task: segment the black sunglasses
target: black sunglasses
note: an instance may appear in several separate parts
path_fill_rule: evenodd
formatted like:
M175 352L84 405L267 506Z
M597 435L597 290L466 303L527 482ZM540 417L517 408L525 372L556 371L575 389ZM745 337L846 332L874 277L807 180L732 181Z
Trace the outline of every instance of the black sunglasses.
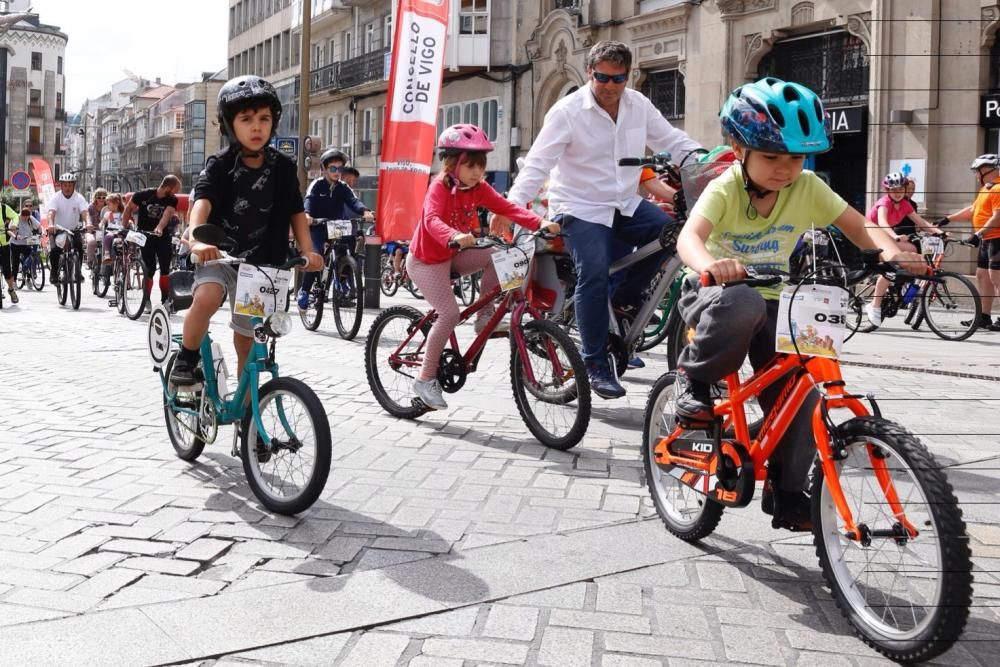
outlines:
M628 77L627 73L623 74L611 75L596 71L593 71L592 74L595 80L601 83L607 83L610 81L616 84L621 84L627 81Z
M346 167L342 165L334 165L332 164L327 167L328 171L333 172L342 172L344 171Z

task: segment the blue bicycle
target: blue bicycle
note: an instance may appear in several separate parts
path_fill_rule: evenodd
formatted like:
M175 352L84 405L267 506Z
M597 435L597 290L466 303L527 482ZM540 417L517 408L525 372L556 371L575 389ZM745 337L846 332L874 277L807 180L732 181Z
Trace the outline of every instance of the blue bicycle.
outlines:
M201 385L193 387L175 388L167 382L183 337L171 333L168 307L159 304L151 314L148 330L149 349L161 381L164 399L164 413L168 434L178 457L193 462L216 439L220 425L234 424L232 455L241 458L249 486L261 503L271 511L288 515L299 513L312 505L322 492L329 474L332 448L330 429L326 413L318 396L301 380L280 376L275 357L276 341L291 331L291 319L279 303L279 289L271 289L274 307L267 317L251 316L254 341L234 392L229 393L226 366L220 347L207 333L201 344ZM192 232L196 240L219 247L224 257L204 264L244 264L244 259L226 254L235 245L218 226L202 224ZM279 267L262 267L287 272L293 267L305 264L306 259L299 256ZM171 294L171 303L185 302L185 294ZM260 377L268 372L272 378L260 387Z
M31 236L29 242L30 252L22 257L18 269L17 286L19 290L24 289L27 284L37 291L44 289L46 278L45 269L46 259L42 257L39 242L39 236Z

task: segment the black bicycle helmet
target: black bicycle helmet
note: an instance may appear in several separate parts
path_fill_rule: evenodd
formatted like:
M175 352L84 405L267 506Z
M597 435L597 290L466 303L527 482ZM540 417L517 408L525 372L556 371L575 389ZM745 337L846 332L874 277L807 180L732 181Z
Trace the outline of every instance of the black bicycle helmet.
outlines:
M220 90L218 98L218 118L219 124L226 136L233 145L238 143L232 127L232 121L238 113L247 109L269 106L273 116L271 132L271 138L275 135L282 112L281 103L273 86L261 77L250 75L244 75L227 81Z
M320 158L321 168L326 169L328 163L335 160L342 162L342 164L346 166L349 161L346 154L340 150L335 148L329 148L323 152Z

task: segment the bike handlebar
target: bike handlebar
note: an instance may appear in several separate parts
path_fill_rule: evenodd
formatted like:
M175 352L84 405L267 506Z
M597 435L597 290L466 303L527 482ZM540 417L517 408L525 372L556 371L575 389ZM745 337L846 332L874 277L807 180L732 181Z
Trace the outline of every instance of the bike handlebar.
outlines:
M504 239L494 236L478 237L474 244L466 248L461 247L461 245L454 241L448 241L448 248L463 250L495 247L512 248L518 245L515 243L509 243ZM538 230L528 235L533 238L540 238L544 240L552 240L556 238L566 236L562 233L552 234L542 230Z
M929 273L922 275L918 275L902 269L892 263L886 262L879 262L865 268L849 271L843 279L829 278L823 278L813 275L795 276L783 271L767 269L756 269L744 279L726 282L720 285L724 288L740 285L746 285L750 287L772 287L783 283L790 284L799 284L803 283L839 286L848 286L856 284L876 274L886 275L891 274L898 280L910 281L915 280L928 280L934 282L940 282L944 280ZM700 274L699 279L701 286L706 287L717 285L711 273L705 271Z
M241 257L232 256L227 253L220 251L221 256L217 259L202 262L199 255L192 254L191 257L192 262L203 266L222 265L236 265L245 263L249 263L259 268L276 268L280 270L289 270L297 266L304 266L308 264L308 258L303 256L291 258L281 265L254 264Z

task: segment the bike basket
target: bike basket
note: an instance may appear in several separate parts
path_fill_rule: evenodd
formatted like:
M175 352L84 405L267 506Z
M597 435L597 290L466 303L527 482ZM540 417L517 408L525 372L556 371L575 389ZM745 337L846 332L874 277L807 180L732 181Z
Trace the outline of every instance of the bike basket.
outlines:
M353 224L351 220L328 220L327 223L328 239L334 240L344 237L349 237L353 236Z
M535 239L531 237L525 237L515 246L511 248L494 252L491 257L496 271L501 290L505 292L523 287L528 272L530 261L535 252Z
M259 267L248 264L241 264L239 268L233 312L237 314L263 318L285 308L291 277L291 271L267 267Z
M680 168L681 178L685 201L688 211L692 210L698 198L710 182L719 176L732 166L733 162L708 162L702 163L694 162Z
M146 243L146 236L140 232L136 231L129 231L126 236L126 241L130 242L140 247L144 247Z

